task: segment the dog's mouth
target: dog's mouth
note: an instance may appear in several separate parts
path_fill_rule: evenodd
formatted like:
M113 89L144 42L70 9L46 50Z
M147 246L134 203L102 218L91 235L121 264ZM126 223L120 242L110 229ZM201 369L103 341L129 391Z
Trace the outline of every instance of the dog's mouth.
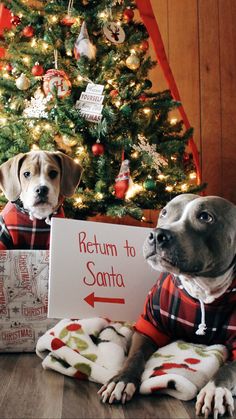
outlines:
M46 197L39 197L35 199L33 206L37 207L38 206L48 204L48 198Z

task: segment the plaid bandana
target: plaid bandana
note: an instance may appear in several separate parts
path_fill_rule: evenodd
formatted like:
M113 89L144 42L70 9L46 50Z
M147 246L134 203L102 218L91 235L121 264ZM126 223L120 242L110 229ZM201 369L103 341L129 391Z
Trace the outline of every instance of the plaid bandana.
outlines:
M191 297L183 288L179 279L173 275L166 273L161 275L157 282L149 293L146 299L143 313L136 322L135 327L136 330L149 337L160 347L164 346L171 342L179 339L194 343L209 345L218 344L222 344L226 345L230 353L231 360L236 360L236 278L232 283L225 293L210 304L204 304L206 329L204 335L195 334L202 320L202 310L200 301Z
M30 220L29 215L22 207L14 203L8 202L4 208L0 216L0 250L13 249L49 249L50 239L50 226L45 223L45 220L37 220L39 219ZM63 209L60 207L57 213L53 217L65 218Z

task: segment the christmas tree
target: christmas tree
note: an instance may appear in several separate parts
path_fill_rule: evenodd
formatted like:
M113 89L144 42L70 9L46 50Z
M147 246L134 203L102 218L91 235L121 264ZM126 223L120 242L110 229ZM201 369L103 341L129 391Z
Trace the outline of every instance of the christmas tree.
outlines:
M181 104L173 100L169 90L152 92L152 83L148 77L149 72L156 64L149 56L148 34L144 24L136 19L134 0L53 0L49 1L33 0L5 0L4 4L10 9L12 28L6 30L0 44L7 51L2 63L0 86L0 164L20 152L26 152L32 149L59 150L78 160L84 169L82 181L74 199L66 203L67 215L80 219L96 213L118 216L129 214L140 219L144 208L160 208L175 195L185 192L194 192L198 189L195 170L190 153L185 149L193 130L184 130L182 121L170 119L170 112Z

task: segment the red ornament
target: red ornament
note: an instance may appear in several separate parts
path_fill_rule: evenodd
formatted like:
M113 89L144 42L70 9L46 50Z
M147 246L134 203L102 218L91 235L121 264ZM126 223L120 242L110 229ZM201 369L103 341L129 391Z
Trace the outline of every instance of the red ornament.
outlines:
M71 83L67 75L64 71L55 69L49 69L44 76L43 83L43 89L46 95L50 94L48 93L55 94L56 91L56 93L59 98L62 98L69 95L71 91Z
M34 28L31 26L29 25L25 27L22 31L23 36L29 38L33 37L35 32L34 33Z
M114 98L115 97L117 97L119 93L118 90L114 89L110 91L110 96Z
M128 23L133 19L134 15L134 13L132 9L128 9L128 8L124 10L123 14L124 20Z
M96 143L92 145L92 152L94 156L100 156L104 154L105 150L104 146L101 143L97 142Z
M39 63L35 63L35 65L33 66L31 71L32 75L36 77L37 76L42 76L44 73L44 69Z
M140 49L144 52L146 52L149 48L149 42L147 40L143 40L139 46Z
M144 103L147 99L148 101L147 95L144 93L143 93L139 96L139 100L143 101Z
M7 63L5 67L5 68L7 72L11 72L13 68L14 67L10 64L12 63Z
M122 161L119 173L115 180L115 184L114 186L115 192L115 196L120 199L124 199L126 195L126 193L129 187L130 174L129 165L129 159L128 161L127 159Z
M16 26L20 24L21 22L21 20L19 16L16 16L12 15L12 17L10 21L12 24L12 25Z
M66 26L70 27L71 26L76 22L76 18L69 16L71 15L66 15L65 17L61 19L60 23L64 26Z

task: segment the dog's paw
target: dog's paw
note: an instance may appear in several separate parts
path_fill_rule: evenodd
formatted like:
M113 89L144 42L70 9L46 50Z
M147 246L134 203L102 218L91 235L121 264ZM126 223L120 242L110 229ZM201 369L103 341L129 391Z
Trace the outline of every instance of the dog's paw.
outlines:
M209 417L209 415L213 415L214 419L218 419L219 416L223 416L225 413L233 417L234 406L234 402L233 397L231 391L224 387L216 387L213 381L210 381L198 394L196 403L195 407L196 411L196 415L204 415L205 419Z
M103 403L107 402L111 404L114 402L120 402L124 404L132 398L137 388L137 384L134 383L135 380L130 379L125 375L118 375L114 377L108 382L108 383L102 386L98 393L100 396Z

